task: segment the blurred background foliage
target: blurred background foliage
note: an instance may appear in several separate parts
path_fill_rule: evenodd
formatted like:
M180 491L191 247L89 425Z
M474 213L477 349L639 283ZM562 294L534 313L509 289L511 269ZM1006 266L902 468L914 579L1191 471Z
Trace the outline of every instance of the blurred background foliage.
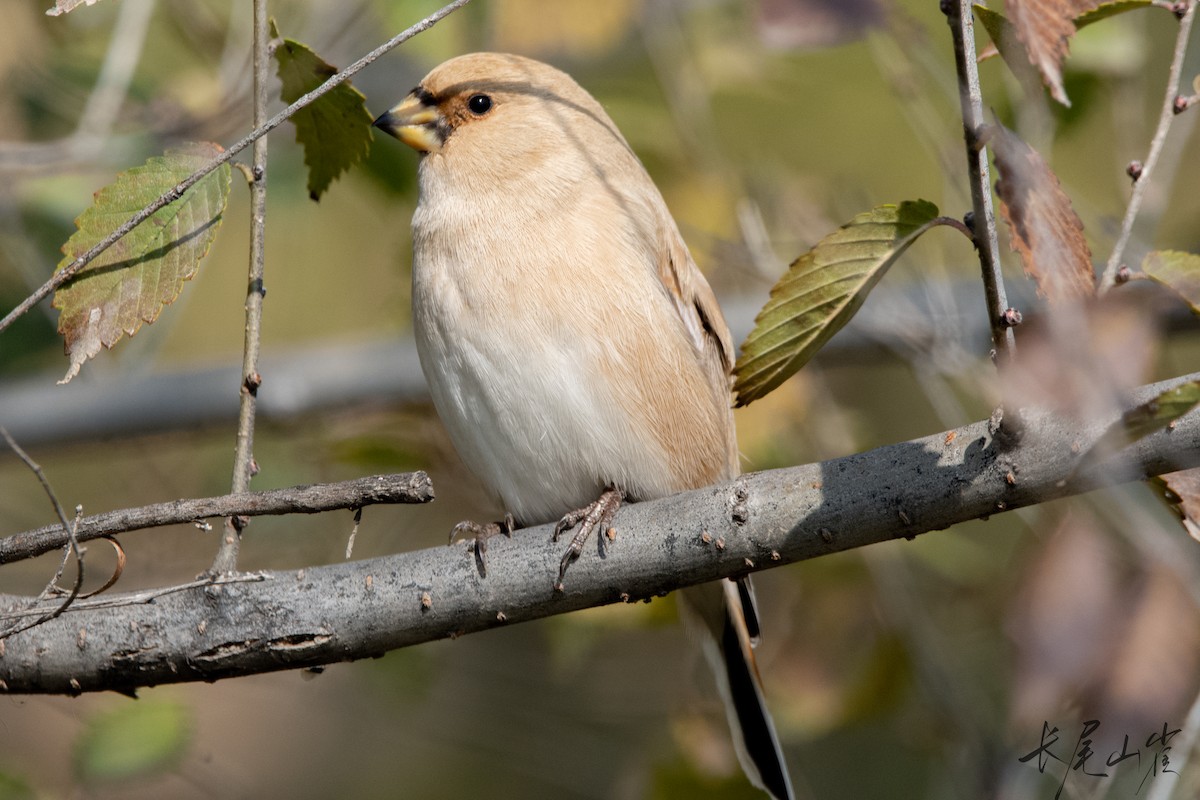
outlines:
M1069 762L1084 719L1101 719L1092 748L1103 757L1162 728L1182 728L1200 673L1196 547L1145 487L1130 487L957 526L954 530L765 572L756 579L766 626L759 659L788 759L805 798L1052 797L1068 765L1017 760L1039 746L1044 721L1059 728L1058 757ZM605 608L392 653L374 662L143 691L140 699L0 697L0 797L432 797L729 798L757 796L740 776L702 660L678 626L670 598L644 606ZM938 2L855 0L479 0L370 67L355 80L375 114L392 105L441 59L482 48L523 53L564 67L602 101L652 173L741 338L782 268L834 227L875 204L925 197L956 217L969 208L950 39ZM250 129L250 7L237 0L106 0L53 20L35 3L8 4L0 36L0 302L8 310L50 275L75 218L114 175L185 138L230 143ZM927 235L889 274L856 321L793 381L737 416L747 470L820 460L949 428L986 416L995 402L978 265L957 233ZM318 205L307 198L303 157L287 125L271 135L264 348L270 355L402 340L408 330L409 219L415 200L415 155L392 141L376 141L366 162L336 182ZM1161 99L1176 21L1152 9L1090 26L1074 42L1066 73L1069 110L1023 90L998 58L982 64L986 105L1049 159L1073 198L1098 259L1107 254L1128 194L1125 164L1144 155ZM497 514L457 459L427 402L358 394L353 381L335 403L263 415L257 433L258 489L420 467L432 472L439 498L431 507L366 510L354 557L441 545L454 521ZM0 336L0 384L80 395L147 375L174 376L240 361L249 204L237 173L230 206L213 250L179 300L152 326L91 362L69 388L52 385L66 368L48 302ZM237 399L236 377L211 414L148 434L47 437L30 447L66 505L90 512L227 491ZM278 0L269 9L283 31L340 67L441 5L437 0ZM1139 246L1200 250L1200 168L1191 114L1182 115L1138 232ZM244 540L242 568L294 568L342 559L351 515L254 520ZM124 536L130 562L118 589L188 580L209 565L218 534L184 527ZM49 523L53 512L16 458L0 455L0 519L6 534ZM1196 325L1165 323L1136 366L1147 380L1194 371L1200 355ZM1102 779L1071 770L1064 797L1131 797L1156 759L1145 747ZM54 565L46 558L0 568L0 593L37 593ZM1179 320L1183 309L1156 291L1130 289L1140 314ZM1029 319L1038 303L1014 261L1009 289ZM291 387L266 371L260 396L286 400ZM88 558L96 581L109 554L94 544ZM1198 793L1193 767L1175 796ZM396 365L360 364L364 376Z

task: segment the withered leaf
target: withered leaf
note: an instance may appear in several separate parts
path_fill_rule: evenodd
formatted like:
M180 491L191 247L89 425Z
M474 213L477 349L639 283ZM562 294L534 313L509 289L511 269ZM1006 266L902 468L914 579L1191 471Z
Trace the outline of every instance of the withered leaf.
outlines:
M1164 497L1173 510L1178 514L1184 527L1193 538L1200 542L1200 467L1161 475L1151 481L1164 489Z
M1062 63L1068 51L1070 37L1076 32L1075 18L1101 5L1100 0L1008 0L1006 7L1018 38L1025 47L1031 63L1037 68L1055 100L1065 105L1071 105L1063 87Z
M1011 131L998 124L988 132L999 177L995 186L1001 202L1000 211L1009 227L1011 246L1018 253L1026 273L1037 283L1039 291L1053 305L1077 301L1094 296L1095 273L1081 222L1057 177L1040 155Z

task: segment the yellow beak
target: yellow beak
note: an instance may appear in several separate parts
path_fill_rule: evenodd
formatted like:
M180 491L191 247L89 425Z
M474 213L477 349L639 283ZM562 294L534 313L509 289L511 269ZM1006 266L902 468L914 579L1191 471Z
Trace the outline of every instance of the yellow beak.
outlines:
M423 153L438 152L444 143L445 122L444 118L436 106L427 105L415 91L410 94L400 103L382 114L373 122L373 126L403 142L419 152Z

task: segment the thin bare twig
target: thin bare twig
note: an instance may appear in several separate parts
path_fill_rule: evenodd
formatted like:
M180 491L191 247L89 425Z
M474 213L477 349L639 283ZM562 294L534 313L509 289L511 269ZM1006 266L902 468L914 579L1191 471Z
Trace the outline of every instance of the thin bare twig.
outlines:
M59 583L71 554L75 557L77 573L72 589L57 607L45 613L38 619L30 623L14 625L0 630L0 640L54 618L65 611L78 597L83 583L84 567L83 555L76 537L76 531L79 517L78 508L75 523L68 522L66 514L57 496L41 468L17 443L5 428L0 427L0 433L10 448L27 467L32 471L50 500L61 523L67 548L55 573L42 591L30 604L31 609L60 589Z
M943 0L943 9L947 13L953 38L973 209L973 229L975 245L979 255L988 309L989 325L996 358L1000 361L1010 358L1015 351L1015 340L1011 328L1005 321L1008 306L998 252L997 235L986 150L979 140L984 124L982 100L974 41L973 17L970 0Z
M416 504L430 502L434 496L431 480L423 471L372 476L334 483L292 487L205 498L184 499L113 511L81 518L72 526L52 525L0 538L0 565L36 556L64 546L69 540L69 532L74 528L76 540L80 542L129 531L196 522L213 517L279 515L298 513L311 514L342 509L355 509L378 504Z
M330 78L320 86L304 95L256 129L231 146L223 153L156 199L75 260L57 272L38 289L0 320L0 331L4 330L31 308L76 275L91 261L163 207L177 200L191 187L300 110L350 78L398 45L431 27L451 13L466 5L471 0L455 0L386 42Z
M1133 190L1118 237L1101 278L1099 290L1102 294L1116 284L1117 277L1133 227L1139 213L1145 193L1164 146L1175 113L1174 104L1177 95L1184 61L1196 12L1197 3L1189 2L1187 9L1180 21L1172 63L1169 72L1164 100L1157 128L1153 137L1148 155L1142 165L1139 176L1134 182Z
M240 390L239 413L230 493L245 493L258 466L253 454L254 427L257 405L257 390L262 381L258 366L261 338L262 310L264 297L267 167L268 137L255 140L250 178L251 206L248 282L245 309L246 320ZM253 46L254 100L253 125L257 129L265 123L268 98L267 90L270 37L267 15L266 0L253 0ZM240 516L225 517L220 546L210 569L215 575L235 571L240 547L240 534L246 520Z

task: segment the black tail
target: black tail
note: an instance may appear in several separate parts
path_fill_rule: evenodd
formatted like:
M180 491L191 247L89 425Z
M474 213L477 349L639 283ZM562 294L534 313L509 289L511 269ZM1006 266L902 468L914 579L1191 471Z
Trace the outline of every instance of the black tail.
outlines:
M790 779L770 714L766 706L752 648L758 636L758 625L749 578L737 582L725 580L688 589L682 593L685 603L698 618L705 634L704 651L716 677L719 691L725 703L727 715L739 760L750 781L777 800L792 800L794 796Z

